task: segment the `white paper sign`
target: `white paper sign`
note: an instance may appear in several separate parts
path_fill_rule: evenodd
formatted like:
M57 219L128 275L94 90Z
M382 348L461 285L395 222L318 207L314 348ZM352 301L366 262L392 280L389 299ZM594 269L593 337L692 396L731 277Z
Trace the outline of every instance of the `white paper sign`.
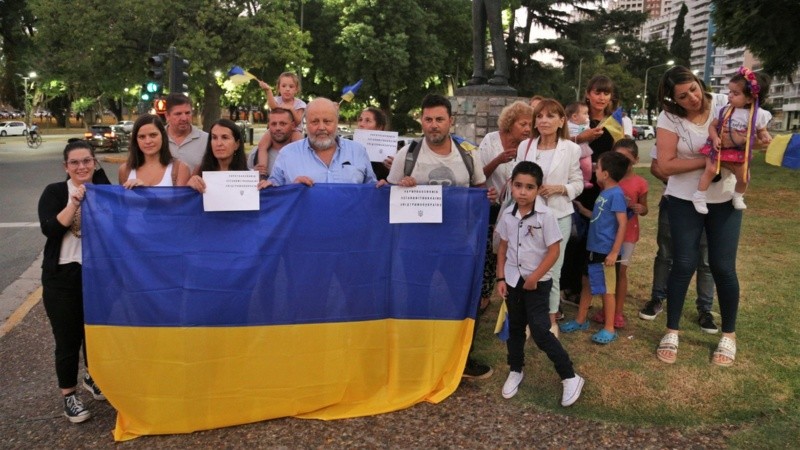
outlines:
M370 160L374 162L382 162L389 156L394 156L397 152L398 132L388 131L381 131L357 129L354 133L353 140L363 145L367 150Z
M260 209L259 192L257 188L259 181L259 173L255 171L204 171L202 176L206 186L206 191L203 195L203 201L204 211L256 211Z
M442 223L442 185L424 185L411 188L407 188L399 186L392 186L390 196L390 223Z

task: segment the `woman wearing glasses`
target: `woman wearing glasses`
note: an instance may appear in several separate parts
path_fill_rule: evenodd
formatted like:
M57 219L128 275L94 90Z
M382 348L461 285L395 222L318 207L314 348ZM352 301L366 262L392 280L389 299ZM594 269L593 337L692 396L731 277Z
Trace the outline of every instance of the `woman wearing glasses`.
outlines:
M48 185L39 199L38 210L41 229L46 238L42 268L43 303L52 327L56 345L55 351L56 371L59 387L64 400L64 414L71 423L80 423L92 417L78 397L76 392L78 381L79 355L82 345L87 371L81 383L97 401L106 399L89 374L84 339L84 329L82 291L81 205L86 193L85 183L111 184L102 171L96 173L96 160L91 146L86 141L78 140L68 143L63 152L67 180Z

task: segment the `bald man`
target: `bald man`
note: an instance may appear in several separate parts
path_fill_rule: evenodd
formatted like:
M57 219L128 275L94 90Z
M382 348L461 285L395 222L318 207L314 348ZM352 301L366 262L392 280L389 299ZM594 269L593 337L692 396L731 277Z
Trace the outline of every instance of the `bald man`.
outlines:
M347 139L340 138L337 134L338 118L338 105L327 98L317 98L309 103L306 110L306 138L292 143L283 148L279 154L269 178L269 185L280 186L292 183L301 183L311 186L315 183L349 183L353 184L376 183L376 179L366 150L362 145Z

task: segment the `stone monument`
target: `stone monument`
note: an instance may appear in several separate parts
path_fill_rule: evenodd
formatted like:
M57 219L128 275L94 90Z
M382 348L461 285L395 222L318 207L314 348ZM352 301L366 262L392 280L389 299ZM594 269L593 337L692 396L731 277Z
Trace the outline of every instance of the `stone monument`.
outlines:
M529 99L517 97L517 90L508 85L509 68L503 35L501 16L501 0L472 0L472 26L474 71L471 78L464 87L458 88L451 100L456 118L455 125L455 133L477 143L489 132L497 130L497 120L503 108L517 100L527 101ZM494 71L491 78L488 77L485 52L487 27L489 31L494 62Z

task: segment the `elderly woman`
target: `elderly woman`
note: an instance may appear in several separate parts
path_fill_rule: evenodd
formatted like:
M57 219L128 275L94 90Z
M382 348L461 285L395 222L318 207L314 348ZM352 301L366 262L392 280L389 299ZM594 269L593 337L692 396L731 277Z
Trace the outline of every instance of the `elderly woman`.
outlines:
M244 143L241 128L232 121L224 118L216 121L210 128L208 143L202 161L188 181L187 185L201 193L205 192L206 186L201 174L205 171L248 171L244 147ZM259 180L258 189L262 189L268 185L267 180Z
M103 171L96 172L96 159L92 148L86 141L76 140L67 144L63 152L64 168L68 176L67 180L48 185L40 197L38 211L41 229L46 238L42 268L43 303L50 322L55 340L56 373L64 404L64 414L71 423L79 423L88 420L92 416L77 395L79 361L82 345L84 361L87 371L81 383L97 401L106 399L89 374L85 346L82 286L81 205L85 197L87 183L110 184Z
M521 101L517 101L503 109L498 119L498 131L488 133L481 142L478 153L487 182L487 187L495 189L500 195L499 202L492 202L490 211L489 226L489 236L487 243L486 258L484 268L484 275L481 293L481 307L485 307L488 303L494 289L496 269L496 255L493 250L492 246L495 222L500 211L503 197L510 197L510 189L506 189L515 163L517 148L522 141L530 137L531 131L533 108Z
M692 196L705 167L704 155L699 152L708 137L709 126L714 118L712 113L727 102L725 96L713 96L705 92L702 82L687 67L675 66L665 73L660 84L658 96L662 110L657 123L658 130L656 143L658 167L669 178L664 195L670 198L667 205L672 239L673 261L667 285L667 331L657 347L657 358L666 363L676 362L679 339L679 324L688 286L697 266L702 232L706 231L710 269L717 289L722 323L722 337L711 359L715 365L732 366L736 353L735 329L739 299L739 285L735 264L743 212L734 208L732 202L736 178L727 170L722 171L720 180L709 187L707 194L708 215L700 214L693 207Z
M147 114L139 117L134 124L128 160L120 166L118 173L119 184L128 189L140 186L185 186L190 175L188 165L172 157L169 148L169 142L166 130L160 118L154 115Z
M533 137L519 145L516 159L520 161L526 160L534 162L542 168L544 174L543 183L539 190L539 197L554 214L558 221L562 236L559 257L552 269L553 283L549 300L549 309L551 321L551 333L558 335L556 320L560 298L560 275L566 248L566 241L570 235L572 226L572 216L574 209L572 202L583 190L584 185L579 163L581 152L580 147L569 139L569 132L566 124L567 120L564 109L560 103L553 99L542 99L533 112L534 122Z

